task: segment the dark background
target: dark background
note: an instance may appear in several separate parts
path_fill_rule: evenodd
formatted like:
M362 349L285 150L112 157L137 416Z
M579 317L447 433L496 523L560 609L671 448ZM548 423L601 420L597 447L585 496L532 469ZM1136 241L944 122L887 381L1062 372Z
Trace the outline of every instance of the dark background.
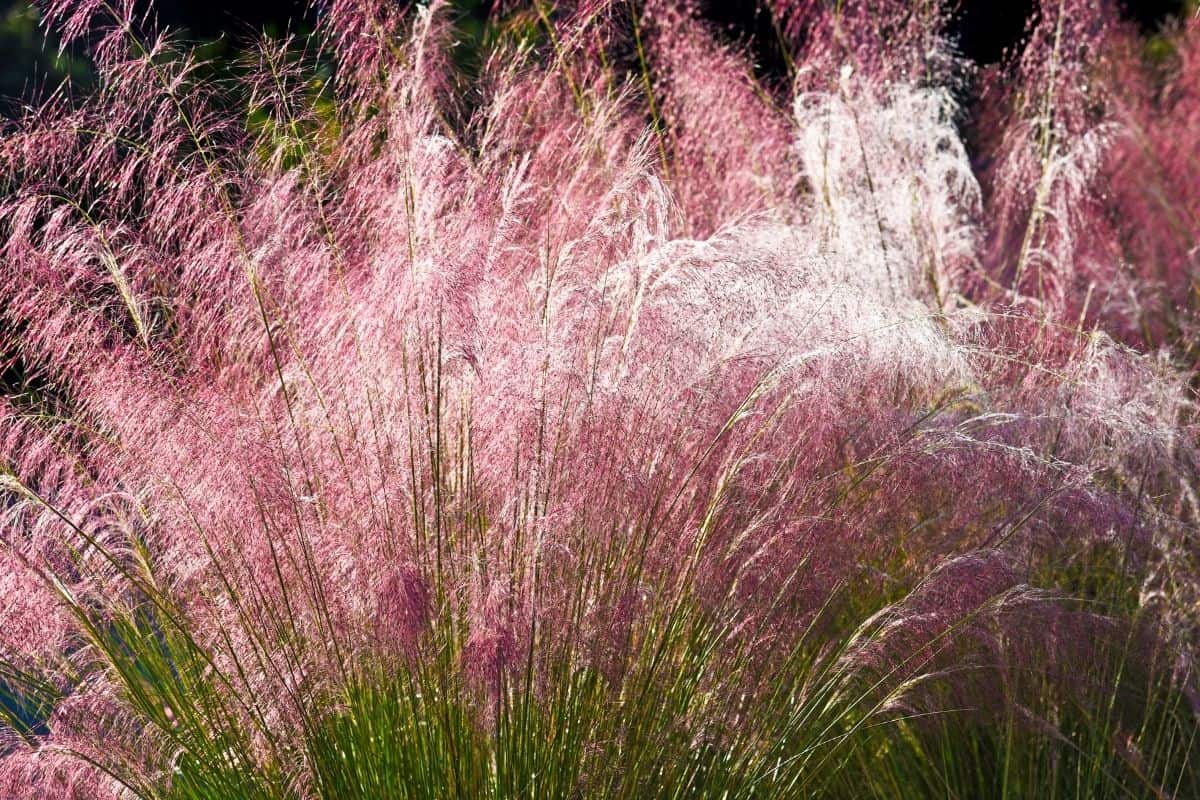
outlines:
M310 31L316 17L305 0L277 0L232 2L228 0L155 0L144 4L160 25L205 45L205 56L217 59L228 58L263 31L273 34ZM0 112L13 110L20 101L57 84L69 75L77 85L86 85L89 71L81 54L59 54L52 36L48 41L28 0L0 0ZM981 64L997 62L1007 49L1020 42L1034 2L1019 0L963 0L953 28L963 54ZM706 17L732 38L750 41L761 69L769 73L777 67L778 54L769 20L757 10L757 0L700 0ZM1121 5L1124 15L1136 21L1149 36L1182 10L1186 0L1122 0ZM469 19L484 20L493 4L492 0L460 0L456 4Z

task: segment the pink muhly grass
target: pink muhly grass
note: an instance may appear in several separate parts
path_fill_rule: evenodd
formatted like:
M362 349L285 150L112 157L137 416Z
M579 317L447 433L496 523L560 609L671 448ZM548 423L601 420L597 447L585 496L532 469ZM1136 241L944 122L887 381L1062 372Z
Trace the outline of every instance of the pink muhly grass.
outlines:
M988 169L974 167L956 127L961 66L945 33L948 5L770 3L792 65L787 86L761 86L738 45L715 40L690 3L533 5L536 34L499 36L468 98L454 72L449 10L339 1L323 6L321 52L337 66L331 112L312 102L292 50L266 44L244 88L257 123L248 127L196 78L192 58L120 5L54 1L46 11L66 39L93 39L101 82L88 99L52 95L0 139L0 316L30 384L0 407L0 689L30 704L36 720L0 708L0 787L11 797L284 797L384 793L399 774L439 786L434 761L454 752L453 779L493 797L522 758L564 793L640 797L664 785L691 792L710 767L739 789L783 796L847 792L832 764L850 764L883 723L956 710L975 724L1053 728L1072 701L1071 671L1130 652L1130 674L1173 677L1161 689L1196 698L1196 455L1189 323L1141 300L1161 286L1183 298L1195 251L1187 167L1161 178L1181 183L1178 226L1145 223L1162 199L1139 180L1144 162L1177 160L1195 94L1181 69L1160 101L1119 91L1087 54L1112 51L1118 75L1141 70L1111 31L1106 6L1046 1L1025 47L1004 69L1012 90L989 89ZM331 730L368 749L364 773L328 742ZM1114 716L1112 737L1140 753L1136 719ZM1132 697L1128 679L1105 675L1087 690ZM1181 62L1195 55L1195 25L1172 34ZM403 750L406 719L432 744Z
M1112 284L1114 254L1102 250L1107 241L1104 215L1099 211L1096 178L1105 147L1114 131L1105 111L1107 89L1095 56L1103 56L1115 13L1110 4L1093 0L1046 0L1029 26L1027 45L1004 69L990 74L985 92L1003 107L1004 120L994 130L998 136L989 173L989 209L994 216L989 257L1000 284L1029 299L1067 324L1088 314L1083 305L1088 286Z
M1112 56L1113 116L1121 131L1106 155L1103 171L1110 217L1116 220L1120 253L1129 276L1119 285L1124 292L1106 292L1113 328L1123 338L1146 347L1181 346L1190 354L1195 338L1195 290L1200 238L1200 204L1196 137L1186 134L1194 128L1200 108L1200 84L1196 78L1200 53L1200 22L1194 17L1164 35L1168 56L1157 66L1149 63L1130 36Z

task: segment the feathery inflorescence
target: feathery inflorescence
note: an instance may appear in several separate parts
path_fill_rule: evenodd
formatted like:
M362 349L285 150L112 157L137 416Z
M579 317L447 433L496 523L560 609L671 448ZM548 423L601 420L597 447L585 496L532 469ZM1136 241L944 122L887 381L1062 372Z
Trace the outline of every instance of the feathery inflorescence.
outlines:
M1000 796L1057 786L1102 796L1186 796L1196 790L1200 565L1196 565L1195 321L1200 202L1196 21L1164 33L1167 60L1148 64L1114 10L1098 0L1043 1L1021 52L984 76L977 153L963 145L959 93L971 77L947 33L951 4L765 2L787 56L787 75L763 81L739 43L722 40L691 2L523 4L503 9L471 81L459 74L453 9L338 0L321 6L316 44L266 43L238 87L206 85L194 56L123 4L53 0L44 10L65 41L88 40L100 80L88 98L52 94L0 138L0 356L23 381L0 402L0 793L7 797L696 797L889 796L902 774L912 795ZM962 770L906 773L956 747ZM314 57L335 70L326 85L310 79Z

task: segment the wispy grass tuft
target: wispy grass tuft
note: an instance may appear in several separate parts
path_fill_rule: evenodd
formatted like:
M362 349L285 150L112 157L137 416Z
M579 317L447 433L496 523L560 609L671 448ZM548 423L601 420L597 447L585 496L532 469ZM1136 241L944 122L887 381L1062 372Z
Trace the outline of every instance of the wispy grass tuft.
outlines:
M486 30L460 33L448 3L324 2L312 41L266 42L238 87L203 82L194 54L118 3L54 0L44 10L64 42L88 40L98 69L92 94L53 93L0 138L0 372L7 388L0 402L0 797L177 800L412 798L1181 797L1199 796L1194 322L1198 139L1183 135L1200 104L1188 66L1200 32L1193 20L1161 34L1173 57L1145 60L1113 8L1085 0L1045 0L1023 50L982 80L973 159L958 132L968 71L947 34L950 4L768 2L788 82L763 83L740 44L710 29L692 2L497 4Z

